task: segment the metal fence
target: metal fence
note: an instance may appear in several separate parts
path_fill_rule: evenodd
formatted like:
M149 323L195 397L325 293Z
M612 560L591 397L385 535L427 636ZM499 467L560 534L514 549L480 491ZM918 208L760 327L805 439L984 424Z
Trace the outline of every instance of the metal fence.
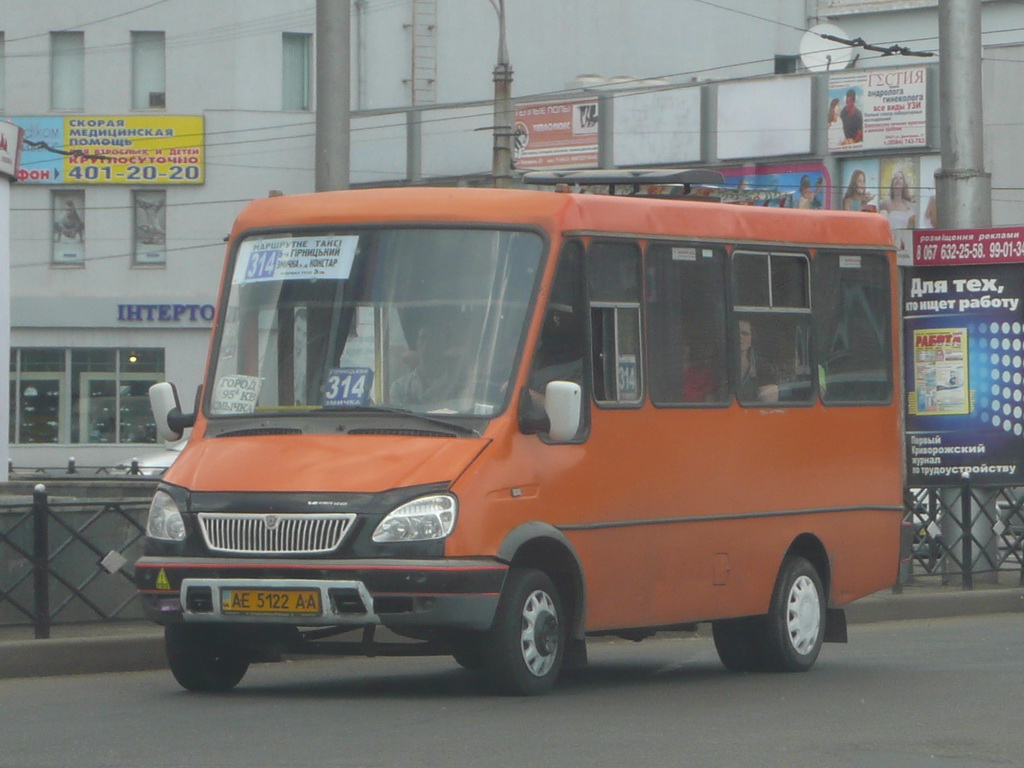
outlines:
M53 466L20 467L15 465L13 459L8 459L8 475L12 478L40 480L44 478L57 477L64 479L87 476L140 477L146 475L160 474L148 471L142 466L136 457L130 461L115 465L80 465L75 458L69 458L65 464Z
M940 488L912 488L905 491L905 509L906 553L901 581L910 582L930 576L945 585L957 582L965 588L973 588L975 580L995 582L1010 576L1024 586L1024 555L1021 550L1024 539L1024 486L974 486L966 479L960 486Z
M49 638L51 624L96 620L137 619L142 617L136 594L132 565L140 556L146 516L151 496L136 498L52 498L41 484L35 488L30 497L0 499L0 625L33 625L36 638Z
M125 488L94 482L91 488L62 485L58 490L68 496L50 496L40 484L29 495L0 497L0 625L32 625L37 638L49 637L51 624L103 620L139 619L143 615L137 598L132 566L141 554L145 522L153 488L138 484ZM975 582L1011 577L1024 586L1024 487L975 487L966 482L959 487L906 489L905 496L905 538L901 583L912 583L925 579L972 588ZM120 491L121 498L82 498L98 491Z

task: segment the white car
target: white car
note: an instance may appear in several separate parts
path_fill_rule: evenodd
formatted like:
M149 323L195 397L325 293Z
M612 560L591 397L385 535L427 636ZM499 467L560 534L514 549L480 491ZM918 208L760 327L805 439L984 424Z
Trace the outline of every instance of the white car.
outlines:
M162 448L155 447L139 453L126 461L119 462L112 470L111 474L148 477L158 477L163 475L180 453L187 442L187 437L177 441L165 443Z

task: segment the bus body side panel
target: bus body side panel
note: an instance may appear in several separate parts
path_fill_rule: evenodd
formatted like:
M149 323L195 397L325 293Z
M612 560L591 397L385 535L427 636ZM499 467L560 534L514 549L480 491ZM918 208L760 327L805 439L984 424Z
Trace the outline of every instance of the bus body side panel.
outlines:
M818 405L808 408L594 410L590 438L582 445L546 445L537 438L516 433L500 437L456 486L465 510L445 550L449 557L495 554L507 532L524 521L548 521L565 533L581 558L588 595L587 630L661 625L766 612L781 561L796 537L809 532L825 545L831 565L831 603L838 606L891 585L896 575L902 490L899 466L892 461L901 444L893 406L838 409Z

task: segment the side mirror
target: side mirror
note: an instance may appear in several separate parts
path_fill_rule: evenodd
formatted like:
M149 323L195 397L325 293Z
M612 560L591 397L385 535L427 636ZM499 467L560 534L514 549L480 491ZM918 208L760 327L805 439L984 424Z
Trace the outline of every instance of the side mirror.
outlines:
M571 440L575 437L579 429L581 421L582 391L579 384L567 381L553 381L548 383L545 392L545 401L544 406L550 425L548 433L551 440L557 442L563 442Z
M180 403L175 386L168 382L160 382L150 387L149 392L150 403L155 419L157 431L161 439L170 442L178 440L183 436L184 430L193 426L196 419L196 411L186 414L181 411Z

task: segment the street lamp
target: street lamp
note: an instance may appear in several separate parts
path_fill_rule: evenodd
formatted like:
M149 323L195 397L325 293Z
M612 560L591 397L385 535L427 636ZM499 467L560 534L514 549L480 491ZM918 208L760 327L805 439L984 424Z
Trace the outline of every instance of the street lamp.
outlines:
M510 188L512 180L512 143L514 132L514 115L511 99L511 86L513 78L513 71L510 63L506 44L505 19L505 0L489 0L498 16L499 26L499 35L498 58L493 74L494 86L494 112L492 173L494 187Z

